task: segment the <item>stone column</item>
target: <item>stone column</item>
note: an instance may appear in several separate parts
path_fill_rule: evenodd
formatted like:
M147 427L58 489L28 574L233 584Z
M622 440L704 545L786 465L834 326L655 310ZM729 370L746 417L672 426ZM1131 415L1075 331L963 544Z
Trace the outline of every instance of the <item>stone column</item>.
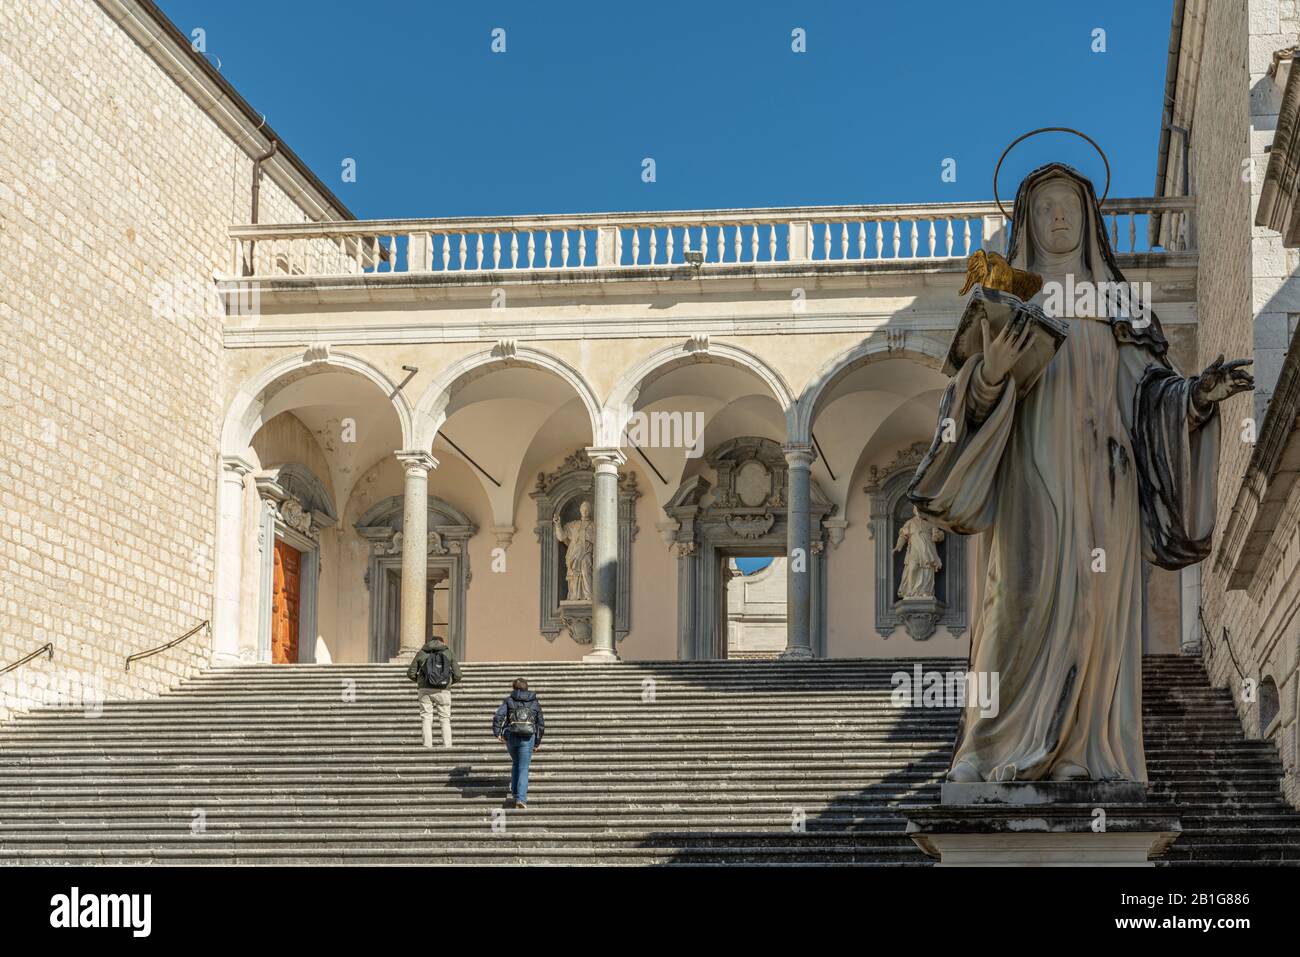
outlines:
M1200 656L1202 652L1202 633L1199 615L1201 602L1201 564L1185 566L1180 573L1180 652L1185 655Z
M401 588L401 640L397 658L410 659L426 641L426 610L428 537L427 526L428 472L439 464L429 453L419 450L408 450L395 453L405 470Z
M224 455L220 458L222 469L219 482L218 552L213 637L213 664L232 665L243 663L239 653L244 542L243 527L244 477L253 470L253 465L240 456Z
M809 445L794 445L783 448L788 467L787 510L787 551L789 560L787 579L787 648L782 657L788 659L810 659L814 657L811 644L811 608L812 558L810 546L810 468L814 453Z
M618 469L627 460L619 448L588 448L587 453L594 464L593 517L595 528L592 610L592 651L583 658L585 663L618 662L614 626L618 563Z

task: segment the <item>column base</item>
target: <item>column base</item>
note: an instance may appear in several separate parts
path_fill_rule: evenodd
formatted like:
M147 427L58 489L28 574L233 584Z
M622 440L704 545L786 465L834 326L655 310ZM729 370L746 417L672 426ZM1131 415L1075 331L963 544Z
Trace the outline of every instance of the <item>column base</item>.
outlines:
M789 648L778 656L778 660L787 661L793 660L802 661L814 660L815 656L811 649L807 647L796 647Z
M616 663L622 661L616 651L606 650L598 650L585 655L582 658L583 663L591 663L595 664L604 663Z
M211 667L236 667L245 666L259 663L225 651L212 654L211 663Z

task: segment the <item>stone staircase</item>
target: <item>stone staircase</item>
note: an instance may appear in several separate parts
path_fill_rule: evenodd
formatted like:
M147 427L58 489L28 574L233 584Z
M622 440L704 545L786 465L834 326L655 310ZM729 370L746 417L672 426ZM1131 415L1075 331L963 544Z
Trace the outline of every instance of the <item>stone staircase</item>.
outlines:
M33 712L0 729L0 863L506 864L516 862L594 864L809 864L926 865L929 861L904 834L906 807L936 802L957 718L955 709L897 709L890 704L891 674L911 669L914 659L805 662L468 664L453 705L454 751L421 749L414 691L399 665L299 665L210 670L156 700L108 703L99 717L72 712ZM1212 691L1195 660L1158 656L1146 660L1147 753L1155 800L1181 803L1185 832L1168 856L1169 863L1300 863L1300 814L1283 803L1277 785L1281 767L1271 745L1244 739L1226 692ZM526 674L545 707L549 733L533 764L528 810L501 810L509 771L508 755L489 734L490 716L518 673ZM963 661L926 658L926 669L959 669Z

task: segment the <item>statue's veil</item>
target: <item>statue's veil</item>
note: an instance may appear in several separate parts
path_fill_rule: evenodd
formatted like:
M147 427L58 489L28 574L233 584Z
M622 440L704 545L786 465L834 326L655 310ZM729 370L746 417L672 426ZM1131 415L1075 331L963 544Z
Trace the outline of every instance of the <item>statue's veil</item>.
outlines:
M1033 229L1028 200L1034 188L1053 178L1064 178L1077 187L1081 194L1086 221L1083 231L1083 260L1094 282L1128 283L1116 263L1092 183L1076 170L1065 164L1051 163L1034 170L1020 184L1015 198L1007 260L1014 267L1021 270L1033 271L1029 261L1032 251L1032 242L1029 235ZM1149 349L1163 364L1168 365L1167 353L1168 345L1154 311L1148 301L1146 315L1150 323L1136 327L1128 316L1109 316L1108 320L1117 341L1134 343Z

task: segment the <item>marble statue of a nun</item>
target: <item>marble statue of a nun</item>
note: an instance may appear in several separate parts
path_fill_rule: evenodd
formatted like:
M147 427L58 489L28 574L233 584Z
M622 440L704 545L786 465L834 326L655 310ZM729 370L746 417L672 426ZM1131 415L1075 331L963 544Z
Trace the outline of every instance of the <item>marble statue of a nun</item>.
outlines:
M909 487L909 497L928 518L958 534L987 533L988 567L982 607L972 630L971 670L999 674L998 713L984 717L976 706L965 708L949 778L954 781L1075 780L1146 781L1141 708L1142 559L1175 570L1207 557L1215 518L1216 472L1220 434L1216 403L1254 385L1242 362L1215 362L1200 375L1185 379L1171 364L1162 330L1148 302L1113 310L1110 296L1103 295L1064 303L1069 335L1032 388L1020 398L1010 371L1027 345L1009 327L995 338L984 328L984 349L966 361L946 389L934 441ZM1046 283L1034 301L1049 303L1061 290L1090 283L1123 283L1091 183L1069 167L1053 163L1031 173L1017 190L1007 259L1014 268L1039 273Z

